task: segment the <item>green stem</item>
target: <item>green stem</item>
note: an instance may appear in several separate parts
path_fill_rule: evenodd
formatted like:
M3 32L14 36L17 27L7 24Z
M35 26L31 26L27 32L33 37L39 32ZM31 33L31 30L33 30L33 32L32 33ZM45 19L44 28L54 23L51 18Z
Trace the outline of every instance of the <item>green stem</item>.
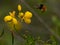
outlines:
M12 45L14 45L14 35L13 31L11 31L12 39Z

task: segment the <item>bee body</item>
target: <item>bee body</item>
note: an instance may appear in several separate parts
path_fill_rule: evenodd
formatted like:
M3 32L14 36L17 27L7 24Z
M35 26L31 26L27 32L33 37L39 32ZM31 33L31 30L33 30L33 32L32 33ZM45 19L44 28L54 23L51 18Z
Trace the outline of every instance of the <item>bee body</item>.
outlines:
M46 5L43 4L39 4L41 5L37 8L39 9L43 12L45 12L47 9Z

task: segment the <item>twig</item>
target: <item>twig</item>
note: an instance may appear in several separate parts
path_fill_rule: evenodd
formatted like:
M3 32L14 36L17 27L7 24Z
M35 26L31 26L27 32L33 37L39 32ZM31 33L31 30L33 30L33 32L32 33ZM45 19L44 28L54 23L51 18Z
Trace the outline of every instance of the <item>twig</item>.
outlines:
M43 19L39 16L38 15L33 9L33 8L30 7L24 0L20 0L21 2L21 3L25 4L25 5L34 15L34 17L35 15L37 19L43 24L44 24L44 25L48 30L48 32L49 30L51 34L52 33L60 42L60 36L54 33L54 31L45 23Z

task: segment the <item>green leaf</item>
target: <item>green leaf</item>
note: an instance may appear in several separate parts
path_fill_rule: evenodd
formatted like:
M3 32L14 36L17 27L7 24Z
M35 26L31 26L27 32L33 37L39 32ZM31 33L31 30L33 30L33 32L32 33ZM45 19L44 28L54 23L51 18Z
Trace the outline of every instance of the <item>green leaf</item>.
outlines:
M29 45L35 45L35 43L34 38L30 35L29 34L26 40L26 43Z
M60 26L60 21L57 16L52 16L52 20L53 22L56 26Z
M56 16L52 16L52 21L55 23L57 23L58 19Z

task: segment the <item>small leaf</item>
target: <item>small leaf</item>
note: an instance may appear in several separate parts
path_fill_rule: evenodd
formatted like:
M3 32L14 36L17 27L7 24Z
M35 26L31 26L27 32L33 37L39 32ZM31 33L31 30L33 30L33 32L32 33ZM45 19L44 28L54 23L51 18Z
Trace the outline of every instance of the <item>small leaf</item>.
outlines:
M53 23L57 26L60 26L60 21L57 16L53 16L52 19Z
M54 23L57 23L58 19L55 15L54 17L53 15L52 20Z

